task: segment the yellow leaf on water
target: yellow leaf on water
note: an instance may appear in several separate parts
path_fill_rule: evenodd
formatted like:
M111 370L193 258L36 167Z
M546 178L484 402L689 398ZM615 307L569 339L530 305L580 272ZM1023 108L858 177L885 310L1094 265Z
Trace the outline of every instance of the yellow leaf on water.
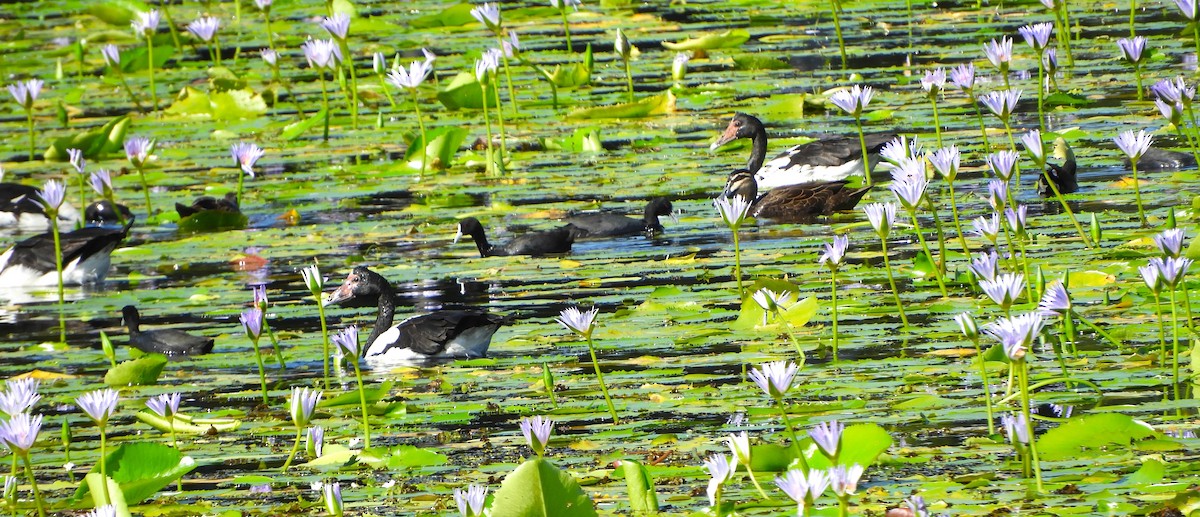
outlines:
M31 378L46 381L64 379L72 379L77 378L77 376L68 374L38 370L32 370L32 371L20 374L13 377L17 379L22 378Z
M568 259L564 259L559 261L560 268L565 269L572 269L580 267L582 263L578 261Z
M1069 275L1069 285L1072 289L1084 287L1102 287L1114 283L1116 279L1114 275L1100 271L1090 270L1086 271L1071 272Z

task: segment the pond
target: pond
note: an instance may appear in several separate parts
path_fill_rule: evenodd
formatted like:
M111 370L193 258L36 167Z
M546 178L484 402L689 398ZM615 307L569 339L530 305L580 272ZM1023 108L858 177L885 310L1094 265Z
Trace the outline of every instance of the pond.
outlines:
M545 461L571 475L600 515L636 514L620 460L640 461L655 484L659 514L790 515L797 506L771 481L787 469L793 428L815 466L831 464L806 435L815 424L837 420L849 426L841 464L868 463L847 512L877 516L920 494L934 514L1188 514L1198 509L1192 326L1188 276L1157 299L1137 269L1161 254L1151 238L1171 226L1184 230L1186 256L1192 256L1195 167L1133 170L1113 140L1121 131L1146 129L1159 147L1191 155L1195 125L1185 112L1178 129L1160 115L1148 86L1178 76L1195 88L1194 28L1174 4L1136 2L1132 29L1149 40L1137 70L1121 57L1118 40L1131 36L1129 5L1069 3L1070 53L1057 33L1050 39L1059 59L1039 117L1039 56L1017 33L1022 24L1063 22L1040 2L846 2L837 17L847 57L843 67L830 3L718 1L584 4L566 11L573 49L568 53L561 12L549 4L502 2L502 25L520 35L518 52L495 72L487 123L481 105L474 64L500 40L462 5L440 2L275 1L268 16L251 2L168 3L179 45L163 21L153 36L154 55L129 23L150 7L139 0L22 3L0 21L7 37L0 58L6 84L38 77L46 83L30 111L7 99L0 111L4 180L39 187L52 178L65 182L67 203L100 200L66 159L67 147L88 147L85 173L112 170L114 197L137 217L99 285L67 286L61 306L55 287L4 289L0 378L40 378L42 430L28 457L42 497L53 513L91 509L92 496L75 491L105 449L173 444L169 425L153 425L144 401L174 391L182 394L176 445L195 464L134 489L135 460L109 459L133 513L155 515L326 512L314 483L339 483L347 514L455 514L454 491L475 484L495 495L508 474L534 456L519 428L522 418L541 415L555 421ZM730 172L746 164L749 140L708 150L736 111L757 115L767 127L769 156L823 134L858 137L859 124L834 104L838 90L869 85L875 94L861 116L863 131L914 136L925 151L957 144L963 167L952 188L966 240L955 231L946 181L930 167L928 198L916 214L933 259L945 262L944 291L903 207L883 249L861 206L896 201L884 167L859 208L801 223L747 221L734 236L712 205ZM342 360L326 380L321 315L300 271L315 264L329 294L357 265L369 266L395 286L398 317L476 307L506 317L485 357L362 370L372 430L365 452L356 372ZM981 326L1006 316L973 279L963 241L973 257L998 248L1003 271L1028 275L1010 308L1015 316L1034 310L1046 285L1068 274L1073 328L1050 316L1026 355L1042 479L1026 473L998 418L1023 407L1005 350L990 335L980 337L991 387L984 391L975 344L964 337L954 316L970 312ZM458 219L477 217L493 243L560 226L570 213L601 209L636 215L655 196L670 199L677 213L658 234L578 240L568 254L481 258L470 238L453 241ZM1027 237L993 243L971 232L973 219L990 215L987 155L1009 148L1021 155L1012 198L1028 207ZM120 310L137 305L145 329L179 329L216 340L211 354L155 362L129 346ZM240 172L228 149L249 141L266 151L247 177L233 230L180 220L170 206L237 191ZM1059 200L1037 196L1038 169L1020 138L1039 127L1049 155L1057 136L1069 143L1078 162L1079 190ZM301 49L307 40L329 38L319 23L329 10L352 15L345 49L353 58L355 76L312 68ZM1007 124L952 84L931 98L921 87L926 72L975 65L975 94L1022 89ZM743 430L751 440L759 491L742 469L720 488L723 506L709 511L707 458L730 453L726 438ZM325 401L310 420L325 429L323 455L302 449L284 470L297 434L287 402L296 387L324 389ZM283 362L263 336L265 378L238 317L253 303L253 284L265 284L268 323L278 340ZM430 78L413 91L395 87L372 69L375 52L404 66L424 60L422 47L436 53ZM620 423L612 422L586 341L555 321L562 309L598 307L592 345ZM768 361L802 359L806 361L779 407L749 377ZM106 373L120 393L119 406L102 429L76 406L76 397L105 385ZM355 324L370 333L375 307L326 307L329 335ZM817 260L835 234L849 237L833 303L830 271ZM799 301L767 319L750 295L762 287L796 294ZM990 65L982 47L1004 36L1015 40L1007 75ZM121 143L135 137L154 139L153 159L140 168L126 159ZM162 365L158 380L133 387L108 370ZM205 13L221 20L215 43L206 43L183 28ZM13 513L35 514L28 477L20 473ZM430 142L428 171L409 143L422 141L413 98ZM838 498L829 491L815 501L813 515L838 515ZM494 515L532 515L498 496L489 502ZM632 45L627 67L614 42L619 28ZM278 78L259 53L268 46L278 50ZM0 237L6 245L38 233L9 228ZM100 48L117 45L122 64L108 67ZM507 161L493 171L488 135ZM689 55L685 73L671 73L679 52ZM995 395L996 425L989 426L987 393ZM1073 407L1068 419L1056 416L1050 405Z

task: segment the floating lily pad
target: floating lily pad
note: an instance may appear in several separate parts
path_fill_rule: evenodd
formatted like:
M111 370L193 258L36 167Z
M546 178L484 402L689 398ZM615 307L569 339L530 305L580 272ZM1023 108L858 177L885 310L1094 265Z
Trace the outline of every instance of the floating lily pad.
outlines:
M691 38L678 42L663 42L662 45L668 49L677 51L692 50L707 50L737 47L749 40L750 36L749 32L744 29L732 29L720 33L710 34L695 38Z

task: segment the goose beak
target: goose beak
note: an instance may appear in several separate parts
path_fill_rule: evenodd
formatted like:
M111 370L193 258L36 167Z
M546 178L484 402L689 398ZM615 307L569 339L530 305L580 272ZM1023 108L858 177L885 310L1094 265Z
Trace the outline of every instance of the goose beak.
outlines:
M349 282L345 282L335 290L327 295L324 300L322 306L328 306L342 302L354 297Z
M738 138L737 133L739 128L731 122L730 124L715 142L710 145L710 151L714 151L726 144Z
M461 228L461 226L459 226L453 239L453 244L457 244L463 235Z

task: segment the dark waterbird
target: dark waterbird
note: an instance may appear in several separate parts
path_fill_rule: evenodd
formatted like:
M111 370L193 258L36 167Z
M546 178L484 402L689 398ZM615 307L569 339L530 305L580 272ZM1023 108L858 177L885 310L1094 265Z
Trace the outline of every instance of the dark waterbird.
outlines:
M77 285L102 282L107 275L110 267L111 253L126 236L134 221L132 215L122 228L88 227L69 232L60 233L64 284ZM33 286L55 286L58 282L53 234L46 232L16 243L0 256L0 287Z
M443 310L411 317L393 326L395 309L394 290L391 284L379 274L363 266L354 267L343 283L325 299L324 304L347 304L356 300L378 300L378 312L375 325L367 339L362 358L374 367L417 363L441 358L480 357L485 355L495 332L506 322L505 318L478 310Z
M458 225L458 231L454 240L456 244L463 235L470 235L475 242L481 257L495 256L538 255L552 254L569 252L574 241L574 236L571 230L564 226L556 229L534 232L519 236L501 245L493 245L488 242L484 229L480 222L474 217L468 217L461 220Z
M632 235L640 233L652 233L661 232L663 228L659 221L659 216L672 216L673 208L672 203L667 199L659 197L651 200L646 205L642 219L636 219L624 215L611 213L588 213L575 215L567 218L568 228L573 234L573 238L598 237L608 237Z
M233 213L240 213L239 203L235 193L227 193L224 197L220 199L210 196L202 196L197 198L190 206L176 203L175 206L177 212L181 218L190 216L201 212L210 211L217 211Z
M140 315L136 306L128 305L122 308L124 323L128 328L129 334L129 345L147 353L157 353L166 355L170 357L177 357L206 354L212 351L214 343L214 338L210 338L195 336L180 330L174 329L140 330Z
M759 197L755 176L743 168L730 173L725 189L721 196L728 198L739 196L751 201L750 215L782 222L803 222L810 221L819 216L830 215L838 211L852 210L871 187L852 188L848 186L848 181L833 181L815 182L774 188Z
M102 200L93 203L87 206L84 213L85 224L92 226L104 226L121 225L128 221L132 220L134 216L128 207L122 204L114 204L106 200Z
M737 112L717 141L709 148L714 150L736 139L747 138L752 139L752 151L746 168L755 175L759 188L770 188L822 181L833 181L842 180L856 174L863 174L861 143L857 136L835 136L823 135L815 141L795 146L783 152L764 164L767 150L767 133L760 119L748 114ZM880 149L897 136L893 133L865 135L870 169L878 163Z
M1139 170L1149 171L1154 170L1167 170L1182 169L1196 167L1197 163L1193 154L1189 153L1167 150L1154 147L1150 147L1144 155L1139 159L1138 164ZM1131 165L1127 157L1123 160L1126 168Z
M1038 191L1041 196L1053 196L1054 192L1047 181L1047 175L1050 181L1054 183L1060 193L1065 194L1074 192L1078 190L1077 171L1077 165L1075 156L1070 146L1062 137L1058 137L1055 142L1055 148L1052 155L1061 161L1061 165L1046 162L1046 175L1039 177Z
M15 227L21 230L32 231L39 231L48 229L50 225L44 207L38 194L39 190L35 187L14 183L0 183L0 227ZM57 213L58 225L60 229L73 229L81 218L77 209L65 201L59 208Z

